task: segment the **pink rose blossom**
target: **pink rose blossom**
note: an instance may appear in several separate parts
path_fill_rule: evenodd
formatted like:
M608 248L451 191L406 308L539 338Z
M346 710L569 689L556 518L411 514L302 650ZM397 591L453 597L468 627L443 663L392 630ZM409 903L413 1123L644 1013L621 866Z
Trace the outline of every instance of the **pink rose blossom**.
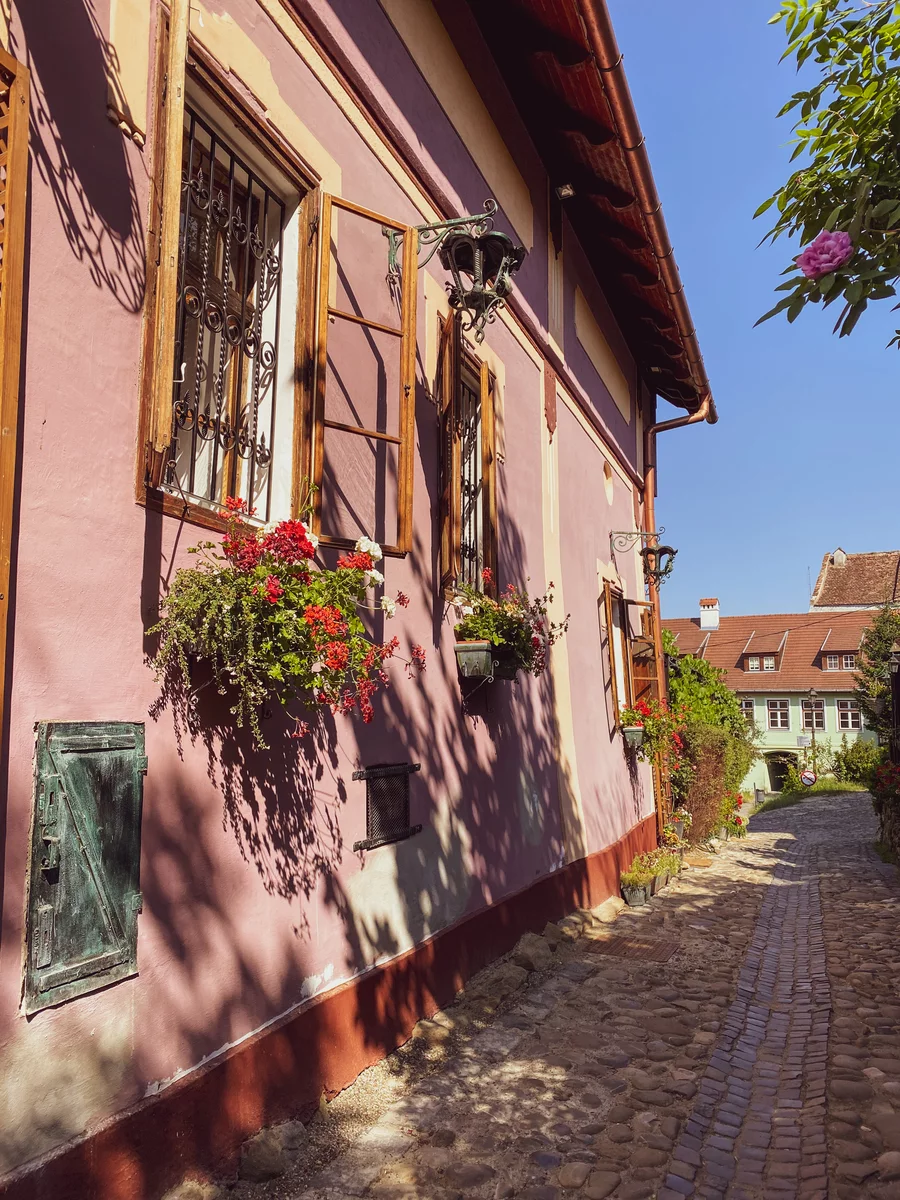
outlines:
M849 234L843 231L832 232L822 231L801 253L795 260L805 276L812 279L818 279L831 273L847 263L854 254L854 248Z

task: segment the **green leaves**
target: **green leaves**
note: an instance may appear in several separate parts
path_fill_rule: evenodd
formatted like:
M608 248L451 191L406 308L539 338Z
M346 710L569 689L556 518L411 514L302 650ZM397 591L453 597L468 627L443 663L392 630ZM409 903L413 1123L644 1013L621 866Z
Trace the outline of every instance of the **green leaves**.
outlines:
M787 37L786 57L793 57L798 66L814 55L820 78L811 87L797 92L782 107L779 117L800 108L791 159L799 164L782 187L756 210L755 218L775 207L778 217L762 241L793 235L804 246L822 231L846 230L858 252L843 269L807 288L799 288L756 323L784 311L791 322L808 303L832 303L842 295L847 303L835 328L846 337L871 301L893 297L900 267L900 183L900 1L881 0L861 6L857 0L785 0L770 23L783 23Z

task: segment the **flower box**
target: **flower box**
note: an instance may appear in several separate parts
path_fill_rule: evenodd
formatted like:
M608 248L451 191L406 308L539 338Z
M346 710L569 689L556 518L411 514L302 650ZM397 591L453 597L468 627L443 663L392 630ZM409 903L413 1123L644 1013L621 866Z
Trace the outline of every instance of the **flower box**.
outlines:
M622 885L621 889L623 898L627 906L641 906L647 903L648 897L648 888L644 886L630 886Z
M489 641L456 641L455 651L459 673L463 678L491 678L514 679L519 669L514 656L508 647L494 645Z

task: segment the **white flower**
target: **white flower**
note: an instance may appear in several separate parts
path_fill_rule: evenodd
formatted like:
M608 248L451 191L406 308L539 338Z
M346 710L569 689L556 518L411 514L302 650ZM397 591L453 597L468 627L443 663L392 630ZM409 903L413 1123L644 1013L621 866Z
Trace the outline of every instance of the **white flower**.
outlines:
M310 672L315 675L319 674L323 669L323 663L319 661L313 664L310 668Z
M466 617L472 615L474 611L473 607L469 606L460 606L459 611L461 616Z
M377 570L373 569L366 573L366 587L371 588L381 586L384 582L384 577L382 573Z
M317 549L319 544L319 538L311 530L304 526L306 529L306 534L309 541L313 548L313 549Z
M394 616L396 605L395 601L389 597L386 596L381 599L381 607L388 617L390 618Z
M257 536L258 540L262 540L276 529L279 522L275 521L269 521L257 529Z
M381 560L383 556L380 545L376 542L364 536L359 539L355 546L356 551L368 554L374 563Z

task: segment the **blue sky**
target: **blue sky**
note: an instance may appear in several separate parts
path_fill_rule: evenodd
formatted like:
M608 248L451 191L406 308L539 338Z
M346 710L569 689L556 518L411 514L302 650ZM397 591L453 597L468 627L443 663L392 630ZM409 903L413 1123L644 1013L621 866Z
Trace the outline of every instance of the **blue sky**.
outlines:
M823 555L840 544L847 552L900 548L900 482L897 465L899 352L884 348L900 318L887 301L866 313L849 339L830 334L838 309L805 311L792 326L779 316L754 330L754 321L772 306L780 272L797 251L790 242L755 248L767 229L766 216L752 221L754 209L788 176L790 124L774 115L794 89L794 68L777 62L785 45L782 27L766 25L778 0L693 0L688 6L667 0L608 0L720 416L716 426L694 426L660 435L658 519L679 553L674 572L662 590L664 616L693 616L700 596L718 596L723 615L805 611L808 606L808 568L814 582ZM677 413L661 401L665 417Z

